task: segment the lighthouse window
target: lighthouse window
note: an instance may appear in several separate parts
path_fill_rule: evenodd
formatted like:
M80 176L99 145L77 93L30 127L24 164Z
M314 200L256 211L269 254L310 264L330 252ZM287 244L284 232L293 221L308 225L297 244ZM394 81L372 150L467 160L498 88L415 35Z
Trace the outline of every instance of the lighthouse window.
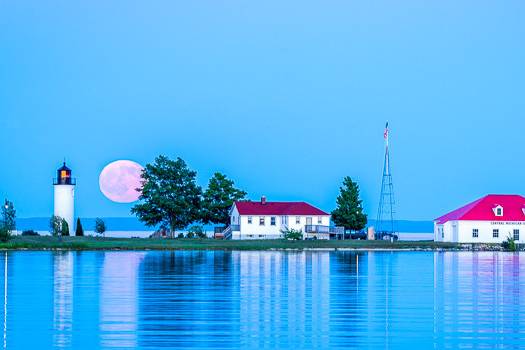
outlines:
M61 173L61 178L66 178L67 176L67 172L64 170L62 170Z
M478 238L479 234L479 230L477 229L473 229L472 232L472 237L474 238Z
M520 240L519 239L519 229L514 229L513 232L513 239L516 241Z
M493 238L498 238L499 236L499 229L493 229Z

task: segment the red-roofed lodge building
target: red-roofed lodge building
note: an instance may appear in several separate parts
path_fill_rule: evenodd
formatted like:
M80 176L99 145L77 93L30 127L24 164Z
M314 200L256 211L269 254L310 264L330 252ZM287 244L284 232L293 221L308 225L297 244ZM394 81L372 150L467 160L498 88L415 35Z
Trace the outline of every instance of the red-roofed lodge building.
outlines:
M303 239L326 239L342 237L344 233L344 228L330 226L330 214L319 209L305 202L268 202L264 196L260 201L239 201L234 203L230 211L230 224L223 233L224 238L237 240L244 239L278 239L283 238L283 232L290 229L299 230L303 233Z
M488 195L438 218L434 222L434 240L440 242L477 243L500 243L511 237L518 243L525 243L525 197L518 195Z

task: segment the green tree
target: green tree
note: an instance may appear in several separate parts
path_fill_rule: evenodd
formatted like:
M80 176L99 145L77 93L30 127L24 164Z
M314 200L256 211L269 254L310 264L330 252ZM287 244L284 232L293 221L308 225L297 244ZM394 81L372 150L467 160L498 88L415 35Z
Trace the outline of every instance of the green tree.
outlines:
M2 206L2 216L0 224L0 241L7 242L10 238L13 231L16 230L16 211L12 202L6 199L5 198L4 206Z
M84 232L82 224L80 218L77 218L76 228L75 235L76 236L84 236Z
M172 160L164 156L158 156L153 164L147 164L142 173L142 187L136 190L141 191L140 200L143 202L134 206L131 210L138 218L148 226L155 226L160 224L169 227L170 237L174 237L175 230L185 228L190 224L200 219L201 201L202 190L196 183L196 172L189 169L184 161L180 158Z
M64 218L61 219L60 232L61 236L68 236L70 235L69 230L69 226L67 222Z
M103 236L106 231L107 230L105 222L100 218L96 218L95 223L95 227L94 231L98 234Z
M337 226L342 226L346 229L355 230L361 230L367 225L367 215L363 212L362 201L359 197L359 187L357 183L352 181L351 177L344 177L342 188L340 186L340 193L336 200L337 206L332 212L332 219Z
M210 223L228 225L230 221L229 212L234 202L245 199L247 193L234 187L234 182L226 177L223 173L216 172L210 180L207 188L203 195L203 199L201 217L202 223Z
M62 218L59 216L53 215L50 220L50 230L49 232L54 236L60 236L61 234Z

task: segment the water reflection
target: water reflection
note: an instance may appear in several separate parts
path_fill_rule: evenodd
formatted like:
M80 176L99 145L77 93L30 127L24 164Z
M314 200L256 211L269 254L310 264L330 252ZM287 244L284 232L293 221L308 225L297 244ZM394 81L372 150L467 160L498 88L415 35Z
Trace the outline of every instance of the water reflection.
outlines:
M73 256L74 252L58 252L53 255L53 329L55 330L53 338L53 345L56 347L70 347L73 327Z
M137 337L138 301L139 297L138 292L138 268L146 253L128 252L109 252L104 254L104 260L101 273L100 286L100 328L101 334L100 338L102 346L110 348L118 347L133 348L137 347Z
M81 349L106 348L179 348L183 349L210 348L403 348L416 346L421 348L496 347L520 347L525 341L525 271L524 254L503 253L361 252L178 252L11 252L4 255L4 348L22 349L31 348L45 349L55 347Z
M330 315L329 311L330 299L330 256L328 252L314 253L301 253L283 254L279 252L238 252L233 254L234 275L238 281L240 312L239 333L242 348L261 348L268 344L273 344L281 348L285 347L316 348L326 346L329 333Z
M523 345L524 335L522 331L525 324L525 272L524 255L517 253L497 253L489 252L467 253L447 253L435 254L434 270L435 268L434 285L435 294L434 301L434 311L435 339L436 343L442 346L451 341L458 344L467 345L472 342L484 344L492 347L502 343L516 346Z

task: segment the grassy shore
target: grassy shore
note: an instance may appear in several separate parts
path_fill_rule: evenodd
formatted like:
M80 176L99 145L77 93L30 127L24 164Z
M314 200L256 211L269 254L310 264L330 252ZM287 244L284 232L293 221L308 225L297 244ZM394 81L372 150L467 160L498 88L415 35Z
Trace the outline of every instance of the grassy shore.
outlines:
M451 243L444 243L428 241L400 241L396 242L348 240L340 241L325 241L321 240L313 241L262 240L244 240L240 241L203 239L156 239L122 238L78 237L65 237L61 238L45 236L39 237L26 237L16 236L6 243L0 243L0 250L45 250L49 249L84 250L272 250L293 249L297 250L314 249L346 249L383 250L471 250L470 245L462 245ZM485 246L485 250L491 250L490 246ZM493 250L497 250L495 245Z

